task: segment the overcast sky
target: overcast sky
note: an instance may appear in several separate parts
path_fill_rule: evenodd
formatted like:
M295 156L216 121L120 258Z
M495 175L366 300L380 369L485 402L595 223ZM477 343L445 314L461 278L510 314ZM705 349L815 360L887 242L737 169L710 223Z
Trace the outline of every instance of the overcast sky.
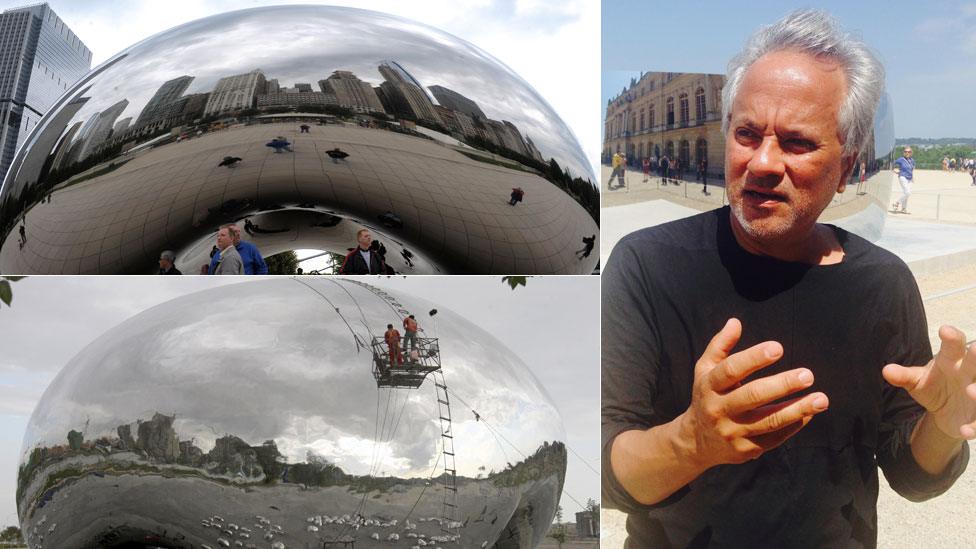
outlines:
M599 83L599 0L354 0L305 1L296 3L346 6L386 12L430 25L468 41L506 64L538 91L575 134L596 174L600 142ZM289 3L269 0L85 0L49 0L49 4L93 53L93 67L129 46L150 36L186 22L231 10ZM0 9L19 7L28 2L0 0Z
M725 73L727 63L759 26L773 23L793 10L808 7L822 8L838 18L844 28L859 34L878 55L887 70L887 88L892 98L896 137L976 137L976 102L972 101L972 90L976 88L976 32L976 2L957 0L934 0L922 2L904 0L864 1L825 0L814 2L799 0L760 0L748 2L667 2L639 0L602 0L602 119L608 98L615 96L641 71Z
M512 290L496 276L414 277L376 277L372 283L423 298L464 316L503 342L528 365L560 410L566 429L570 451L566 491L584 505L587 498L599 499L599 478L597 474L599 459L599 277L530 277L527 286ZM17 468L24 430L33 408L49 382L74 355L103 332L143 310L172 298L219 284L241 281L218 277L30 277L14 283L14 306L0 309L0 419L0 526L16 524L15 486ZM564 494L562 504L569 520L578 509L573 500Z

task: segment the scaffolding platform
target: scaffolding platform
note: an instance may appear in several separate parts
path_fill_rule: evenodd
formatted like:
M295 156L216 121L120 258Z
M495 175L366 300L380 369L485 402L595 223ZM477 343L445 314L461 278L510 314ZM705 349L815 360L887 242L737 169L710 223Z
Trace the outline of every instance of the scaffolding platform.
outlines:
M437 338L416 337L416 346L407 351L404 346L405 340L401 340L401 351L399 355L402 361L392 365L389 349L382 336L377 336L372 339L373 367L372 371L378 387L395 388L418 388L422 385L428 374L439 371L441 366L439 347Z

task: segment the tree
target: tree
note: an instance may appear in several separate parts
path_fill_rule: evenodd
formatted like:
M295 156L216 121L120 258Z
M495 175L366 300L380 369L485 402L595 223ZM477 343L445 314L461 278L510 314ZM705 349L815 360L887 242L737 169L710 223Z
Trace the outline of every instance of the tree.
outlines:
M295 275L299 264L297 254L293 251L286 251L266 258L266 262L268 266L269 274L278 275Z
M14 526L7 526L0 534L0 541L6 542L10 542L23 543L23 540L21 531L18 527Z
M555 517L556 521L555 528L550 532L549 536L557 541L559 547L560 549L567 538L562 521L562 507L558 504Z

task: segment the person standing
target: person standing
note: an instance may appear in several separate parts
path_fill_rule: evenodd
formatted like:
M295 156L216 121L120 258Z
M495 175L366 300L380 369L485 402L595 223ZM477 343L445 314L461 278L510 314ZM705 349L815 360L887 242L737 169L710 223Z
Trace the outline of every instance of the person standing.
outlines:
M608 189L611 190L615 188L612 184L615 177L618 178L618 181L622 179L624 160L621 154L618 152L612 156L612 171L608 183Z
M382 260L377 252L370 251L370 246L372 239L370 231L366 228L362 228L356 234L358 247L348 253L340 269L340 274L351 275L385 274L386 270Z
M400 347L401 335L393 326L393 324L388 324L387 328L388 328L384 335L384 339L388 347L389 355L389 367L393 368L397 365L403 365L403 359Z
M182 273L175 267L175 253L170 250L166 250L161 252L159 260L159 270L158 274L163 275L181 275Z
M419 350L417 346L417 334L419 327L414 315L411 314L403 319L403 324L405 332L404 337L405 342L404 345L404 351L409 355L411 349L415 350Z
M896 166L893 171L897 174L902 190L902 196L892 205L893 213L897 213L908 214L907 207L908 200L911 193L911 189L913 181L913 175L915 164L911 147L908 146L904 148L903 156L895 160Z
M217 237L217 247L220 253L220 258L214 270L212 271L214 275L240 275L244 274L244 266L240 255L234 247L233 240L233 233L229 225L224 225L219 229Z

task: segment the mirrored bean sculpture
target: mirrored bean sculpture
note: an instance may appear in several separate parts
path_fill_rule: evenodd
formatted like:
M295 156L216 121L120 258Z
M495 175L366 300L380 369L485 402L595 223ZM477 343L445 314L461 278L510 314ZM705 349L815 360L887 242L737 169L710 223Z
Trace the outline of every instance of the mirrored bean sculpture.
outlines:
M256 281L224 286L184 296L142 312L105 333L74 357L50 384L29 421L18 474L17 499L21 528L31 549L150 547L181 548L255 547L280 549L357 547L533 547L543 539L556 511L566 471L565 433L557 410L525 365L500 342L470 321L431 303L349 279L315 277ZM403 320L413 314L417 325L413 338L404 333ZM389 324L405 336L399 345L385 337Z
M235 11L191 22L138 42L91 71L55 104L17 153L0 192L0 272L10 274L153 273L161 250L172 250L182 271L193 272L208 262L219 226L234 222L265 257L292 250L307 249L344 255L357 245L356 232L365 227L389 251L385 263L396 273L589 274L596 268L599 200L589 163L572 133L534 89L504 65L468 42L421 24L377 12L324 6L282 6ZM568 75L565 86L578 84Z

